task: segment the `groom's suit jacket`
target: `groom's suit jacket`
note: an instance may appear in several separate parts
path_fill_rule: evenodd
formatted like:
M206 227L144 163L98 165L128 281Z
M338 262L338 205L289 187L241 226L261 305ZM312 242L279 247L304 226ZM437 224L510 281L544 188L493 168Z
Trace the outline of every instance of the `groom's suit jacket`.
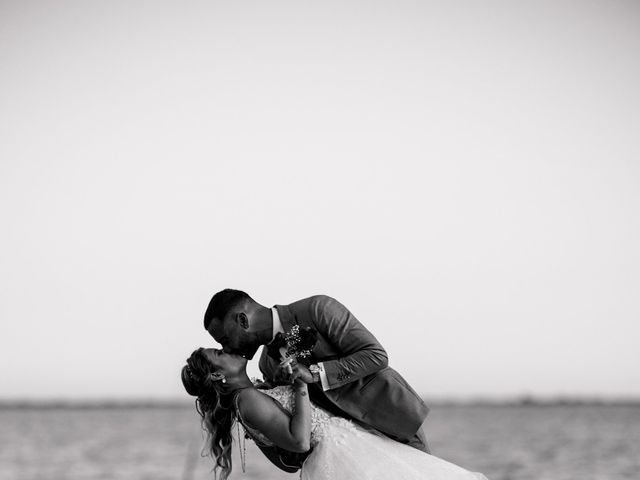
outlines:
M295 325L312 328L318 332L318 340L305 364L322 362L326 373L329 389L324 392L320 384L310 385L310 396L314 402L333 412L372 427L394 439L406 443L418 432L428 413L428 407L401 375L388 366L387 354L373 335L341 304L333 298L320 295L301 300L289 305L276 305L284 331L288 332ZM267 348L264 348L260 357L259 366L267 381L273 381L278 375L279 363L267 354Z

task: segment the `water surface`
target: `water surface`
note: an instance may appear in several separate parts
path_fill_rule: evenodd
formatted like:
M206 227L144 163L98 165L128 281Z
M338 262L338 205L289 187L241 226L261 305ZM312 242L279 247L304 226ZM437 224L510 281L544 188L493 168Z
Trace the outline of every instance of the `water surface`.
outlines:
M535 406L434 406L426 425L428 437L434 454L472 470L484 472L491 480L640 480L640 406ZM202 439L197 415L191 407L157 407L153 408L0 409L0 480L23 480L200 479L213 478L210 459L198 457ZM272 467L251 442L247 440L247 472L242 475L237 448L233 457L235 468L231 478L251 480L296 479L298 475L288 475Z

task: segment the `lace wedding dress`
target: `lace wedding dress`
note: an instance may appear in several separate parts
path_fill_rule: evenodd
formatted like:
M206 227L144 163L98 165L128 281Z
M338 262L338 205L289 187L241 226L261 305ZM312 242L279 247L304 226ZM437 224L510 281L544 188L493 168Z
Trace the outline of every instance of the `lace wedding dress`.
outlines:
M387 480L391 479L406 480L487 480L484 475L468 471L458 466L409 446L400 443L372 430L368 430L349 420L335 416L312 404L311 453L304 463L301 473L301 480ZM280 386L273 389L261 391L275 399L288 411L292 413L295 407L293 389L287 386ZM268 445L274 445L271 441L259 432L243 424L248 433L258 442Z

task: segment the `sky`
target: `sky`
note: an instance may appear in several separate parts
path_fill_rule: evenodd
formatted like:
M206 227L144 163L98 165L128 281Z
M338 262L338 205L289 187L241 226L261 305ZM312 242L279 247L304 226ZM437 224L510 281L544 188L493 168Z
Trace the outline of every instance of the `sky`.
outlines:
M198 346L216 346L201 325L205 308L214 292L229 287L245 290L262 305L286 304L315 294L327 294L344 303L387 349L391 364L426 398L597 396L602 398L639 397L640 283L640 6L635 1L439 2L398 1L306 2L48 2L2 1L0 7L0 399L185 398L178 374L188 355Z

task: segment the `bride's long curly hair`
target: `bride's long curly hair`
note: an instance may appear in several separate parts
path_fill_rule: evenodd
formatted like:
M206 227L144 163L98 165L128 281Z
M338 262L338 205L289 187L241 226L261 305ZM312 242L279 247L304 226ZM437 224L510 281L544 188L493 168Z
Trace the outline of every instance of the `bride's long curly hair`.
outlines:
M236 415L233 406L233 398L231 393L225 393L223 388L219 385L217 390L215 385L216 381L211 377L215 369L203 352L204 348L199 348L191 354L182 370L181 375L182 382L188 394L197 397L195 401L196 409L200 415L202 427L208 436L201 454L210 456L215 460L214 473L216 477L219 468L221 480L226 480L232 469L231 451L232 447L232 428L236 419Z

